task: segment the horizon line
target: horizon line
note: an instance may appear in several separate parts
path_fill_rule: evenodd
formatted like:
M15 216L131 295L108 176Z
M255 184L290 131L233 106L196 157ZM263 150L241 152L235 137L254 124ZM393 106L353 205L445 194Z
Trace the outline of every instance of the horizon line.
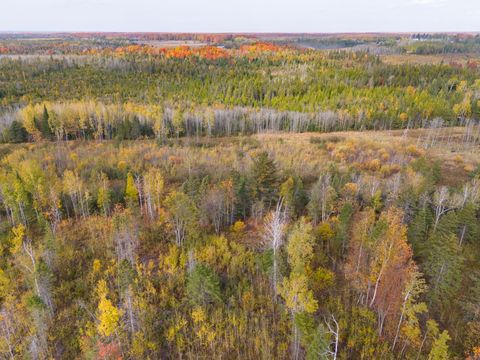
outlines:
M92 33L107 34L216 34L220 35L231 34L271 34L275 35L282 34L287 34L298 35L304 34L313 35L336 34L344 35L353 34L413 34L417 33L438 34L480 34L480 30L466 30L462 31L454 30L431 30L412 30L390 31L320 31L316 32L306 31L156 31L108 30L109 31L101 30L47 30L4 30L0 29L0 34L27 34L31 33L44 34L88 34Z

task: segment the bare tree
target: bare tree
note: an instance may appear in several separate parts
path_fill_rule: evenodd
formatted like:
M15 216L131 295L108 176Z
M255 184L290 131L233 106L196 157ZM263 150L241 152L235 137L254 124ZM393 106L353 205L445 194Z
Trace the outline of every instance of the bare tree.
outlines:
M333 351L329 348L328 347L324 353L324 355L329 355L334 360L338 359L337 358L339 343L339 335L340 331L338 322L335 318L333 314L331 316L331 321L326 321L326 324L329 331L332 337L332 341L331 342L330 347L333 347Z
M433 196L433 203L435 207L435 214L434 231L438 224L441 217L448 212L457 208L461 205L463 199L455 194L450 195L448 188L446 186L442 186L436 190Z
M203 223L209 224L209 223L213 224L216 234L219 234L221 226L222 226L226 219L226 201L224 192L218 188L213 188L208 191L201 204L202 212Z
M268 249L272 250L273 266L272 280L274 296L276 296L277 292L278 263L277 258L279 250L283 243L284 238L284 234L286 223L286 216L285 211L283 207L283 202L281 198L274 211L270 212L267 216L265 220L264 235L264 240L266 244Z
M319 178L313 187L310 194L310 201L308 205L308 209L314 223L317 224L320 219L323 223L328 219L332 212L332 207L333 201L336 196L334 188L330 185L331 181L331 177L330 174L326 174L319 177Z
M114 223L116 230L114 236L115 252L117 256L117 260L119 264L123 261L127 261L134 269L137 261L137 251L138 245L137 230L132 226L131 221L127 215L121 213L114 216ZM137 310L134 301L135 295L130 284L124 291L121 291L122 307L124 311L124 322L126 329L130 335L133 335L138 328L138 321Z

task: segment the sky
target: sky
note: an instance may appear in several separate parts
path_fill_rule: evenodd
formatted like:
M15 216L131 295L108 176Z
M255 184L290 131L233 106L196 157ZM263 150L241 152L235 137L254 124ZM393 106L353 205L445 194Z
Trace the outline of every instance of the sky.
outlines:
M102 31L153 32L443 32L480 31L480 0L0 0L0 31Z

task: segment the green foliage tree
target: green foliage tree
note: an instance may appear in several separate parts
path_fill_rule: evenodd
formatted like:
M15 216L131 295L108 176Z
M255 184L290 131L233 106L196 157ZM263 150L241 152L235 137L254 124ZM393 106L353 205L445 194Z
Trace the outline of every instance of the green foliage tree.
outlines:
M125 199L128 206L132 207L137 206L139 201L138 197L139 193L133 176L130 172L127 175L125 191Z
M53 139L53 133L49 123L49 114L47 109L45 105L43 107L43 111L40 122L39 127L43 139L49 140Z
M434 342L432 346L432 348L428 356L428 360L446 360L450 359L449 351L448 347L447 342L451 339L447 331L443 331L439 336Z
M186 290L188 298L193 304L202 305L206 305L210 303L218 302L222 302L222 295L220 287L220 281L218 275L210 268L202 264L196 264L189 272L187 277Z
M189 196L182 192L175 191L170 193L165 200L165 204L170 216L170 220L175 234L175 238L177 246L182 246L188 234L193 235L196 229L198 212L196 206Z
M27 142L28 140L28 132L20 121L15 120L13 120L9 127L5 129L3 133L3 137L5 142L14 143L18 143Z
M273 203L277 194L278 188L278 180L277 169L274 160L270 158L267 152L261 152L254 160L252 172L254 195L257 200L265 204L268 209Z
M427 243L428 249L428 257L425 263L425 272L428 277L431 290L429 294L431 302L437 306L444 307L442 313L446 315L446 310L451 304L460 287L460 282L458 281L461 277L463 266L463 258L456 233L458 221L456 214L454 212L450 212L442 217L436 229L430 235Z

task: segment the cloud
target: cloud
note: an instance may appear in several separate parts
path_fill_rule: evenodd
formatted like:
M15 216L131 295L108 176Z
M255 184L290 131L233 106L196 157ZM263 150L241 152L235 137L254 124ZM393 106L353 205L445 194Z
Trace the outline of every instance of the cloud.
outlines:
M432 6L439 7L443 6L447 4L448 0L409 0L409 5L419 5Z

